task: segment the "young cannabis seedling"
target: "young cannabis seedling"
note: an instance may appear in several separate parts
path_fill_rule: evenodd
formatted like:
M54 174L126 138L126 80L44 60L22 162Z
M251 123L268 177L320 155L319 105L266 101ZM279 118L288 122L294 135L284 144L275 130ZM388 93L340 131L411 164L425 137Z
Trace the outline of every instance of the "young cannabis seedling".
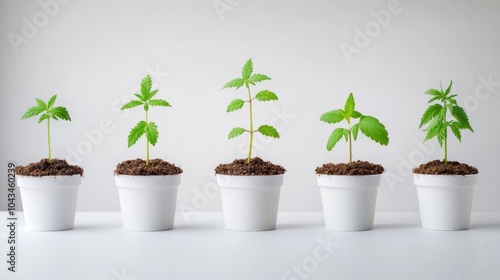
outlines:
M129 148L135 144L141 136L146 135L146 165L149 165L150 153L150 144L154 146L157 142L159 133L157 125L153 122L149 121L148 113L150 106L159 106L170 107L170 105L167 101L160 99L151 99L157 94L158 90L152 90L152 79L149 75L142 79L141 86L141 94L134 94L137 98L136 100L132 100L124 105L120 110L130 109L139 106L143 106L145 113L145 120L141 120L136 126L131 129L128 138L128 146Z
M346 128L336 128L331 134L327 143L327 150L331 151L333 148L343 136L349 144L349 163L352 163L352 142L356 140L358 135L359 130L368 137L380 144L387 145L389 141L388 133L384 125L375 118L371 116L366 116L355 110L355 101L352 93L351 92L342 111L342 109L334 110L324 113L320 118L321 121L334 124L343 121L341 120L346 120L348 127ZM352 119L359 119L358 123L353 125L351 124Z
M240 127L233 128L230 132L228 136L229 139L236 137L246 132L248 132L250 136L248 155L247 159L247 163L250 163L253 141L253 137L254 133L258 132L265 136L276 138L280 137L278 132L273 126L267 125L262 125L256 130L254 130L253 119L253 100L266 101L279 100L276 94L267 90L262 90L252 97L250 89L250 85L255 86L256 83L272 79L264 74L257 73L253 74L253 63L251 58L244 65L242 71L242 77L234 79L224 85L223 89L228 88L234 88L238 89L244 85L248 93L248 100L236 99L232 100L227 108L227 112L231 112L242 108L247 101L249 105L249 129L247 129Z
M429 125L423 130L427 132L424 142L435 137L436 137L441 147L444 145L444 162L448 163L448 127L450 129L460 142L461 140L461 130L467 129L474 132L469 122L468 116L463 108L457 105L457 101L455 100L456 94L450 94L452 84L451 80L449 87L444 91L440 81L440 90L434 89L429 89L424 93L432 96L428 103L431 103L435 101L439 103L428 107L422 116L419 128L427 124ZM448 110L453 118L454 119L448 121L447 117Z
M39 119L38 124L45 120L47 121L47 129L48 151L48 161L50 164L51 158L51 147L50 120L52 119L56 120L63 119L61 120L72 121L67 110L65 107L57 106L59 107L53 107L57 97L56 94L49 99L47 103L46 103L40 99L36 98L37 105L30 108L24 113L21 119L25 119L36 116L42 114Z

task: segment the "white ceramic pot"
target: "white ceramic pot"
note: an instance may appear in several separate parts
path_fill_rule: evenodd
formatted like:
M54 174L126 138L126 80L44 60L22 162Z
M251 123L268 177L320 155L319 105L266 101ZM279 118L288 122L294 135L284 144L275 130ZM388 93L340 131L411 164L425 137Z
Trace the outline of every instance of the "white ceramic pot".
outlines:
M26 229L40 231L49 231L66 230L74 228L74 224L79 185L81 184L82 177L80 175L66 176L47 176L37 177L16 175L17 184L20 189L21 197L23 205Z
M331 230L340 231L359 231L372 229L373 225L376 203L377 191L381 178L381 174L375 175L354 176L344 175L325 175L317 174L317 182L320 187L326 228Z
M118 190L124 228L128 230L139 231L155 231L172 229L174 224L178 187L181 180L181 174L177 175L159 176L141 176L115 175L115 180Z
M436 230L461 230L469 228L474 188L477 182L477 175L456 176L452 175L433 175L413 174L414 184L416 185L419 204L422 227L427 229Z
M238 231L258 231L271 230L276 228L276 224L279 202L281 185L283 185L284 175L254 176L238 176L224 175L216 174L217 182L220 187L222 203L225 221L225 225L227 229Z

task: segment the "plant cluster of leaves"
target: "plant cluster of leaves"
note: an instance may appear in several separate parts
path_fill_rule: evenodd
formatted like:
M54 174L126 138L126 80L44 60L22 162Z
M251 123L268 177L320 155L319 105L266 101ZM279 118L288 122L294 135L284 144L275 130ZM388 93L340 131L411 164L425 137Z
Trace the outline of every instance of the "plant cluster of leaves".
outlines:
M172 106L166 101L161 99L151 99L157 94L158 90L152 90L152 80L149 74L146 77L142 79L141 86L141 92L134 95L138 98L130 101L122 106L121 110L129 109L142 106L146 114L145 119L140 121L136 126L132 128L128 136L128 147L133 146L144 134L146 137L146 165L148 165L150 156L149 149L150 144L154 146L156 145L159 135L158 128L155 122L149 121L148 112L151 106L159 106L168 107Z
M352 163L352 142L357 140L359 130L368 137L378 143L386 146L389 142L388 132L383 124L378 121L375 117L363 115L359 112L355 110L355 102L352 92L347 99L343 111L342 109L332 110L321 115L320 120L332 124L338 123L344 120L347 122L348 128L336 128L331 134L327 142L327 150L330 152L343 136L349 144L349 163ZM352 124L352 119L359 119L358 123Z
M40 99L35 98L37 105L30 108L22 115L21 119L25 119L33 117L42 114L37 122L40 123L45 120L47 121L47 129L48 151L48 161L51 162L51 148L50 125L50 120L52 119L57 121L59 119L67 121L71 121L71 118L66 108L61 106L54 107L55 102L57 98L57 95L53 95L46 103Z
M458 105L455 98L458 94L450 94L452 85L452 80L446 90L444 90L440 82L440 90L434 89L430 89L424 92L432 97L427 103L439 102L428 107L422 116L419 127L420 128L427 124L428 124L424 131L427 132L424 142L436 137L441 147L444 147L444 162L448 163L448 152L447 148L448 132L449 127L460 142L461 140L461 130L465 129L474 132L469 122L467 114L463 108ZM448 120L448 111L452 118Z
M231 130L228 136L229 139L239 136L245 132L250 133L250 139L249 150L247 159L247 163L250 163L253 141L253 134L258 132L265 136L276 138L280 138L278 131L272 125L261 125L258 129L254 130L253 119L253 100L262 101L270 101L279 100L275 93L268 90L262 90L252 97L250 86L254 86L258 83L267 80L271 80L271 78L263 74L257 73L253 74L253 63L251 58L244 65L242 70L241 77L233 79L223 86L223 89L228 88L233 88L240 89L243 85L247 89L248 97L246 100L240 99L235 99L231 101L227 108L227 112L232 112L243 108L245 103L249 103L249 118L250 124L248 129L241 127L236 127Z

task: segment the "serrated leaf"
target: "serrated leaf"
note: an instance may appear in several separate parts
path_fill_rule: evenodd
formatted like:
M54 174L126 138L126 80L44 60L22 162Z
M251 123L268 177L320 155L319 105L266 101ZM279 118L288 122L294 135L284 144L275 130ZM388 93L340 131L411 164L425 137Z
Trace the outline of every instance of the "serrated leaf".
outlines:
M71 118L66 108L65 107L57 106L59 107L55 107L50 110L50 113L54 119L55 116L55 119L59 118L63 120L70 121L71 121Z
M242 72L242 77L244 80L248 80L250 77L253 71L253 64L252 59L249 59L245 64L243 67Z
M332 110L321 115L320 120L327 123L331 123L332 124L337 123L345 119L343 114L342 111L343 110Z
M344 108L344 112L346 119L350 118L352 115L354 111L355 103L354 98L352 93L351 92L347 99Z
M266 90L261 90L255 97L256 99L260 101L267 101L278 100L278 98L276 94L270 91Z
M428 104L433 102L433 101L441 99L441 97L439 96L435 96L429 100L428 103Z
M145 103L147 104L144 104L144 110L147 112L149 109L149 104Z
M38 106L34 106L30 108L22 115L21 119L24 119L32 117L38 115L46 110Z
M346 142L348 142L349 138L349 131L346 129L344 129L343 135L345 139Z
M369 116L362 116L358 124L361 132L371 139L380 144L385 145L389 143L388 133L383 124L379 122L376 118Z
M419 127L420 128L424 125L431 121L433 119L440 114L443 114L443 110L442 112L443 107L439 104L435 104L427 108L422 117L421 120Z
M266 80L271 80L271 78L263 74L255 73L257 74L253 74L248 80L250 83L254 84L258 82L260 82Z
M460 126L473 132L473 130L471 126L470 125L469 120L467 114L464 109L459 106L455 105L450 110L451 115L455 118L460 125Z
M140 94L136 94L138 93L134 94L139 100L145 102L146 100L146 98Z
M45 120L50 118L50 115L46 114L42 114L44 115L40 116L40 119L39 117L38 123L40 123Z
M363 115L359 112L354 110L351 116L351 118L359 118Z
M35 99L39 107L45 110L48 108L46 103L40 99L36 98Z
M141 84L141 93L144 99L146 100L150 99L151 96L150 96L152 85L152 80L149 74L146 77L142 79Z
M47 107L49 108L53 108L52 107L54 104L56 100L57 96L58 95L55 95L51 97L47 103Z
M442 97L440 96L442 96L442 92L436 89L430 89L426 91L425 90L425 94L436 96Z
M344 128L336 128L331 134L327 142L327 150L330 151L331 151L338 142L341 139L344 134Z
M440 133L443 127L443 117L441 116L437 116L437 117L433 119L425 130L427 133L426 137L424 140L424 142L431 139L436 136Z
M236 87L235 88L237 89L244 85L244 79L240 78L237 78L230 81L223 86L223 89L228 88Z
M230 132L228 136L228 139L231 139L238 136L242 134L246 131L245 129L240 127L235 127L237 128L233 128Z
M446 90L445 92L445 96L446 96L450 93L452 85L452 81L451 79L450 84Z
M240 99L234 99L236 100L232 100L230 104L229 104L227 108L227 112L231 112L242 108L244 105L245 101Z
M352 126L351 129L351 130L354 140L357 140L357 138L359 130L359 126L360 125L356 124Z
M128 139L128 147L130 147L134 145L138 140L146 131L147 124L145 121L141 121L133 128L132 128L129 134Z
M458 122L452 122L450 125L450 127L453 133L457 138L461 143L461 134L460 130L461 128Z
M171 107L171 106L167 101L160 99L153 99L148 101L149 105L154 106L160 106L167 107Z
M150 122L146 125L145 130L146 138L149 143L154 146L156 145L159 133L158 134L158 129L157 125L153 122Z
M156 95L158 91L158 89L155 90L154 89L151 93L150 91L149 98L150 99Z
M266 136L274 138L280 138L280 136L277 130L273 126L267 125L263 125L259 127L258 130L260 133Z
M144 103L144 102L137 100L134 100L130 101L122 106L121 109L122 110L128 109L143 105Z

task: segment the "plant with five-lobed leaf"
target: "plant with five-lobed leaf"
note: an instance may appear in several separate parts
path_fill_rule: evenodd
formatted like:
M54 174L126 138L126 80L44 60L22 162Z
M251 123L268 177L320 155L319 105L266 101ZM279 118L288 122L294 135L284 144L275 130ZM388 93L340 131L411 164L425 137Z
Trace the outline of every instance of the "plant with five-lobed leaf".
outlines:
M40 99L36 98L37 105L30 108L22 115L21 119L24 119L36 116L42 114L39 119L38 124L45 120L47 121L47 129L48 151L48 161L50 164L51 158L51 144L50 121L51 119L56 120L63 119L61 120L71 121L71 118L66 108L61 106L53 107L58 95L54 95L46 103Z
M321 115L320 120L329 123L334 124L346 120L348 127L346 128L336 128L331 134L327 142L327 150L330 152L343 136L349 144L349 163L352 163L352 142L357 140L358 132L360 131L368 137L378 143L386 146L389 142L388 133L383 124L379 122L379 120L371 116L362 115L361 113L355 110L355 101L352 93L351 92L348 98L343 109L332 110ZM359 119L358 123L352 125L352 119Z
M249 103L249 129L247 129L240 127L233 128L230 132L228 136L229 139L239 136L245 132L249 133L250 137L247 163L250 163L251 157L254 133L258 132L265 136L276 138L280 138L278 131L273 126L267 125L261 125L258 129L254 130L253 117L253 100L264 101L268 101L279 100L276 94L268 90L260 90L253 98L250 89L250 85L254 86L259 82L267 80L271 80L271 78L263 74L257 73L253 74L253 63L251 58L244 65L242 71L242 77L234 79L225 84L223 88L234 88L238 89L245 85L248 95L248 100L238 99L233 99L227 108L227 112L230 112L241 109L245 103Z
M432 96L428 103L439 102L428 107L422 116L419 128L421 128L428 123L428 126L423 130L427 133L424 142L433 138L436 137L441 147L444 147L444 163L448 163L448 127L450 129L460 142L461 140L461 130L467 129L474 132L469 122L467 114L463 108L458 105L455 98L458 94L450 94L452 85L452 81L450 81L448 88L444 91L440 81L440 90L434 89L429 89L424 93ZM447 117L449 112L454 119L449 120Z
M155 122L150 122L148 112L151 106L159 106L168 107L172 106L166 101L161 99L151 99L157 94L158 90L152 90L152 80L149 74L146 77L142 79L141 86L141 92L134 94L137 98L136 100L132 100L124 105L120 110L130 109L139 106L143 106L146 115L145 120L141 120L136 126L132 128L128 136L128 147L133 146L144 134L146 137L146 165L149 165L150 153L150 144L155 146L157 142L159 133L158 128Z

